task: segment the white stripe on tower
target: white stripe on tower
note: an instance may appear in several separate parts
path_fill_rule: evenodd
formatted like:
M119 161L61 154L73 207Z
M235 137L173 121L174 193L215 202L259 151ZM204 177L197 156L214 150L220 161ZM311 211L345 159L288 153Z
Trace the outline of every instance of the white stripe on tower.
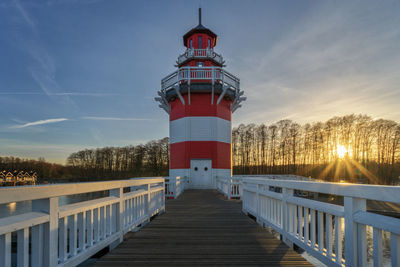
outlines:
M180 119L174 120L170 122L170 143L172 144L181 142L192 141L214 141L226 143L231 143L231 122L227 120L216 117L185 117Z

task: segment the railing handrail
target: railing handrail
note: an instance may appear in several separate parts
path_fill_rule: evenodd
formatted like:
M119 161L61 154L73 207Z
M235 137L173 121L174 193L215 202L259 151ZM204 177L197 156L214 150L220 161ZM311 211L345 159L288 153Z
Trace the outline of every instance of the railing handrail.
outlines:
M187 177L185 176L178 176L174 177L165 177L165 194L167 198L176 198L186 189L187 183L186 185Z
M156 177L154 178L137 178L129 180L104 181L98 182L92 182L60 184L34 185L8 187L0 188L0 204L4 204L13 202L26 201L40 199L70 195L94 192L105 190L110 190L123 187L129 187L164 182L163 177Z
M279 187L283 187L298 190L316 192L341 196L367 199L381 201L396 203L400 203L400 186L369 185L359 184L324 182L300 181L289 180L267 179L252 178L250 179L244 179L242 183L255 184L260 184Z
M219 81L227 84L237 90L240 89L240 79L233 75L229 73L221 67L211 66L198 67L196 66L185 66L180 68L174 72L163 78L161 82L162 90L165 90L171 88L181 81L200 80L210 80ZM205 72L211 72L210 75L206 75L202 76Z
M213 59L219 63L222 64L224 63L222 56L214 51L212 48L200 49L188 48L184 53L178 56L178 58L177 63L180 64L189 59L194 58L209 58Z

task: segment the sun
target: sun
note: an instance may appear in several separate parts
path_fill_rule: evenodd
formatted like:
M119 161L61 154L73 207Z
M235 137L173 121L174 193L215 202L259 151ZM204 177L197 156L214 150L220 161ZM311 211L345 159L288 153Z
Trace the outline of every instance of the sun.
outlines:
M337 148L337 154L339 158L344 158L348 151L347 150L343 145L339 145Z

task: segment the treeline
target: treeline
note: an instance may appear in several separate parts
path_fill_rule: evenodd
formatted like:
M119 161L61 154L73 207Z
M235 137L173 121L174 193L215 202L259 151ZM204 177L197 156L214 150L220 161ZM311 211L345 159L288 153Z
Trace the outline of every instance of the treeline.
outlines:
M232 130L233 165L235 174L266 174L270 173L281 174L289 173L335 181L344 180L352 182L361 182L385 184L394 184L399 182L400 168L400 124L390 120L379 119L375 120L365 115L349 115L341 117L334 117L325 122L301 125L290 120L283 120L270 125L242 124Z
M43 181L44 179L59 178L67 178L65 179L73 178L68 167L58 164L46 162L44 158L39 158L38 160L28 159L23 159L16 157L0 157L0 171L4 171L14 173L15 171L20 172L20 171L29 172L36 172L38 177L39 181Z
M329 181L340 181L359 182L383 184L396 184L400 182L400 124L393 121L381 119L374 119L365 115L349 115L341 117L334 117L325 122L319 122L301 125L290 120L282 120L270 125L242 124L232 130L232 148L233 174L294 174L313 177ZM109 147L83 150L72 154L68 157L66 166L46 162L44 159L34 160L26 160L13 157L0 157L0 170L37 171L40 180L65 178L65 181L117 179L146 176L167 176L169 163L169 139L165 138L134 146L118 147Z
M146 176L168 176L169 156L169 138L164 138L160 140L152 141L147 143L134 146L118 147L109 147L94 149L88 149L76 152L70 155L67 160L67 164L74 176L84 178L107 179L126 178Z

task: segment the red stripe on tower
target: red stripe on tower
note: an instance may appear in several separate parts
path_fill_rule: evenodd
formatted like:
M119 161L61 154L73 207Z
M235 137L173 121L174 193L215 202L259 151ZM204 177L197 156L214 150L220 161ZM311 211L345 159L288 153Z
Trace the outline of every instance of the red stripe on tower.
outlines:
M186 142L176 143L170 145L170 169L190 169L190 159L212 159L212 168L223 169L231 169L231 144L219 142L211 141L190 141Z
M192 92L191 99L191 105L185 105L180 101L173 101L170 103L171 107L170 117L170 121L178 119L189 116L213 116L221 118L226 120L231 121L231 117L232 113L230 109L231 104L230 100L223 99L218 105L211 104L211 94L199 94L194 96ZM188 102L188 95L184 95L183 98L186 104ZM220 95L215 94L213 99L217 99Z

